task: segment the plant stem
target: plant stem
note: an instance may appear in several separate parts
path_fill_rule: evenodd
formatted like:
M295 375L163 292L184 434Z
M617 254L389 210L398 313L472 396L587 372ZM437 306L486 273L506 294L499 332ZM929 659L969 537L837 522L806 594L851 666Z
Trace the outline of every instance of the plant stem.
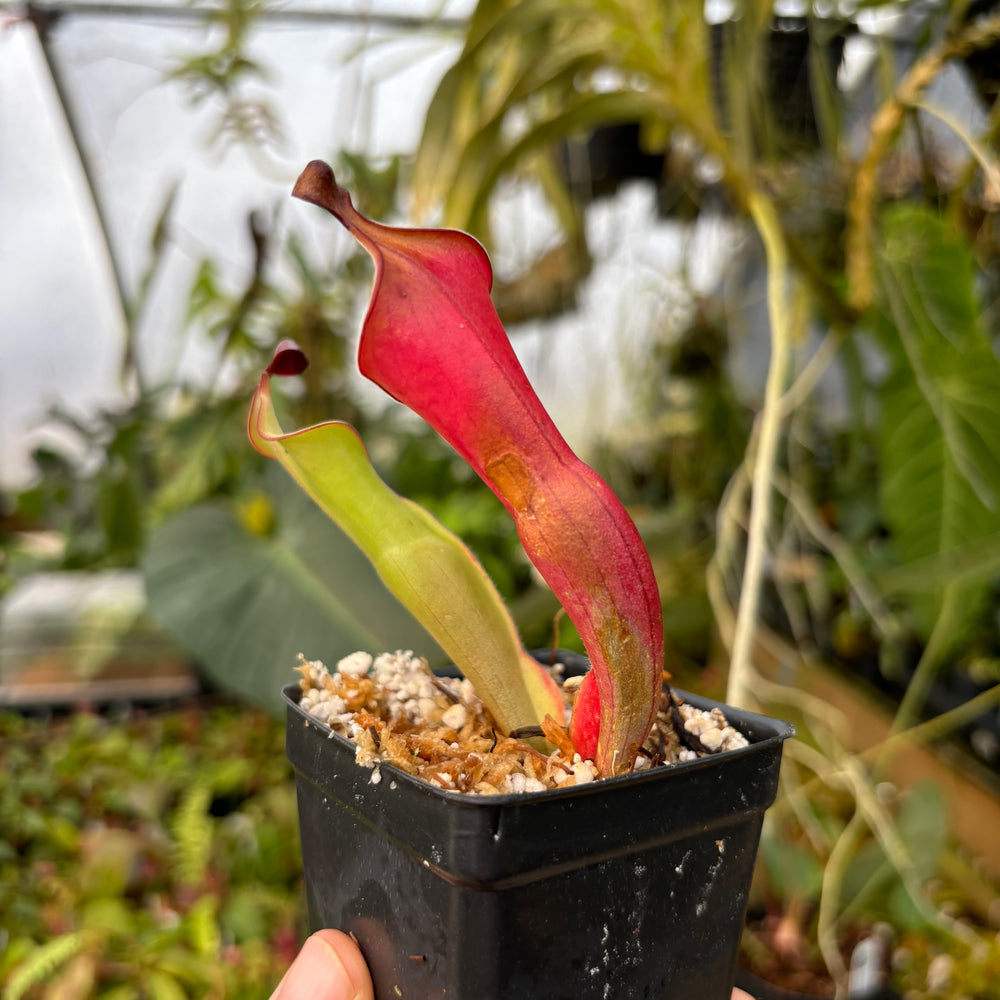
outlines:
M826 333L819 346L802 368L783 396L781 402L783 415L789 415L804 403L833 364L846 340L846 330L841 327L834 327Z
M892 817L876 796L872 783L857 757L845 758L844 772L853 786L859 811L884 852L888 861L899 876L913 904L921 915L929 924L937 926L975 951L982 951L985 943L967 926L931 902L913 861L910 845L904 842Z
M807 494L793 482L782 477L775 477L775 488L784 495L813 539L827 551L837 563L862 606L878 630L883 640L898 647L902 640L903 630L896 617L872 584L850 545L825 525Z
M906 110L918 103L921 95L952 58L961 57L990 44L1000 35L1000 11L986 19L974 22L961 31L947 37L924 53L906 72L891 95L872 116L869 127L870 142L867 150L856 170L854 183L847 205L846 257L849 290L848 301L850 307L860 312L871 304L874 294L872 271L872 248L874 232L874 207L877 191L877 172L902 124Z
M802 785L802 780L799 774L799 763L790 755L783 763L779 777L780 800L792 811L817 856L821 857L827 855L832 848L833 844L830 834L819 815L816 804L812 799L794 794Z
M996 684L953 709L949 710L907 730L895 734L884 743L882 749L888 753L912 741L916 740L927 743L940 739L969 724L981 716L985 715L1000 705L1000 684Z
M762 588L767 545L767 531L772 505L772 488L782 421L781 401L789 370L791 354L791 317L788 302L789 269L787 249L777 214L772 203L759 191L749 196L749 210L763 241L767 266L767 299L771 333L771 352L760 419L759 441L753 461L747 552L734 633L726 702L738 707L746 705L750 698L752 667L751 662Z
M913 676L906 688L893 721L888 746L891 742L891 737L911 728L916 722L939 670L944 661L944 647L954 630L953 618L961 613L960 607L962 589L953 583L944 587L939 613L919 660ZM886 755L883 750L876 763L876 769L881 766Z
M847 987L847 970L840 952L837 937L837 921L843 877L857 847L865 828L860 808L856 807L855 811L835 843L824 870L817 917L817 940L824 962L834 981L836 990L836 1000L843 998Z
M964 703L925 722L891 736L860 754L862 760L868 762L884 754L888 756L912 746L915 742L928 743L941 739L1000 706L1000 683ZM796 789L787 793L784 799L773 807L779 813L784 806L795 809L793 798L809 798L821 784L831 785L842 768L831 761L839 751L822 747L817 751L799 739L786 745L786 752L813 772L814 777L802 781ZM824 701L788 685L778 685L766 680L758 680L754 685L764 698L777 704L788 704L834 730L834 738L844 743L845 720ZM821 734L813 731L812 736L818 743L822 743Z
M727 651L731 654L734 639L735 619L733 608L729 600L727 587L736 559L739 540L747 528L741 515L750 486L746 459L728 480L716 512L716 544L707 571L707 588L717 626ZM759 426L755 423L751 431L746 448L746 456L755 453Z
M983 172L986 184L995 189L1000 189L1000 164L987 145L972 135L956 117L942 108L918 100L912 105L916 109L921 110L939 120L955 133L972 155L974 161Z
M284 25L301 25L325 27L340 25L359 25L401 31L444 30L450 33L466 31L469 21L467 17L429 14L412 14L367 9L355 11L330 7L289 6L271 7L253 13L259 20ZM200 22L204 20L207 6L200 9L193 4L137 2L90 2L86 0L59 0L44 9L61 15L98 19L124 19L163 21ZM8 4L0 4L0 9L4 9Z

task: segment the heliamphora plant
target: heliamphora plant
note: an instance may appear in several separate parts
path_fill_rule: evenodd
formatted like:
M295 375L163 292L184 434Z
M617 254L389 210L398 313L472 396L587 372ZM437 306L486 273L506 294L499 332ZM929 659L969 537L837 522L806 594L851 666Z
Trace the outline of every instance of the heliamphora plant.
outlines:
M492 272L486 252L472 237L455 231L390 228L361 216L326 164L314 160L302 173L292 194L329 210L372 256L377 270L360 343L359 362L362 373L425 419L468 461L513 515L524 549L576 625L593 667L582 685L569 731L577 751L607 776L629 771L655 717L662 683L663 640L660 601L650 561L632 520L607 484L572 452L545 411L525 376L490 300ZM417 508L393 494L373 475L353 430L331 423L284 436L274 418L264 374L251 413L251 435L258 449L283 461L296 478L342 525L345 513L330 498L344 488L356 491L350 513L367 517L376 504L365 496L369 489L387 513L400 513L436 539L448 533ZM481 632L485 657L499 655L490 630L501 632L492 586L466 592L463 585L431 584L414 565L428 557L409 526L390 541L379 538L375 525L353 530L345 525L399 596L399 582L414 593L402 602L429 628L418 607L436 605L432 620L470 619L458 628L465 644ZM464 646L470 658L455 663L469 676L488 705L503 702L502 688L533 689L529 702L539 724L548 712L558 717L546 688L537 685L515 638L508 662L476 675L477 652ZM479 577L459 558L461 578ZM455 568L440 564L442 576ZM434 594L417 593L430 584Z

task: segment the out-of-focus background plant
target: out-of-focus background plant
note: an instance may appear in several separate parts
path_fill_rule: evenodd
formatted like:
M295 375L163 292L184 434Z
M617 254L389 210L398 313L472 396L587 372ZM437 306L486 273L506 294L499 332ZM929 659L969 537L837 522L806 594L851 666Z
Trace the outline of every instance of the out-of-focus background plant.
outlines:
M496 262L495 301L523 358L581 449L630 505L652 553L663 597L669 668L681 684L796 720L778 803L767 820L744 954L747 973L806 994L863 997L883 988L916 997L994 997L1000 976L1000 858L992 831L1000 821L1000 433L998 313L1000 15L992 3L803 5L486 0L436 24L446 50L415 148L391 157L322 150L373 217L443 223L474 232ZM6 690L50 682L64 661L88 682L135 677L135 659L192 657L200 683L272 707L298 650L329 660L360 646L432 648L366 572L362 559L246 447L243 422L252 382L279 338L295 337L315 363L283 401L289 426L338 415L357 425L381 470L399 491L425 504L470 543L495 579L531 646L575 640L521 554L503 510L441 443L392 409L375 409L353 376L352 342L370 276L365 263L262 197L246 214L242 271L206 251L191 269L172 353L178 360L193 339L207 345L197 374L144 367L141 341L171 249L187 238L173 223L183 183L165 185L142 267L117 267L125 326L119 365L128 403L89 415L55 412L76 447L37 449L34 480L8 494L2 513ZM196 811L180 786L146 808L71 804L116 725L89 716L60 723L51 740L78 740L58 783L41 759L6 769L4 794L37 819L6 842L5 872L32 871L40 915L7 941L1 968L26 996L92 973L93 995L162 995L127 971L126 932L89 926L87 913L138 908L114 928L161 926L148 962L189 995L202 995L196 956L244 942L227 922L257 874L205 876L211 891L182 897L169 928L148 901L180 891L154 871L155 889L119 892L113 907L87 897L82 829L125 829L133 858L178 835L174 820L147 837L148 810ZM270 182L287 110L259 57L259 44L289 11L238 3L210 11L208 41L169 63L165 77L211 115L214 151L244 149ZM38 614L38 573L125 570L126 610L73 606L73 652L63 659L26 635ZM220 765L195 783L204 805L219 797L254 803L259 786ZM168 732L186 732L194 756L200 737L157 712L133 725L161 748ZM10 755L45 740L35 723L5 719ZM259 945L288 928L287 909L261 905ZM57 83L61 76L44 11L28 7ZM389 14L393 31L424 33L427 21ZM218 724L210 739L232 732L234 759L247 752L236 727ZM364 61L386 44L361 38L349 58ZM181 946L188 970L156 963ZM294 861L274 860L292 894ZM236 990L224 966L212 989Z
M44 996L85 997L268 997L298 948L304 899L300 891L295 794L284 765L282 732L266 714L244 707L203 704L169 711L116 717L84 712L57 720L0 716L0 756L4 777L0 792L0 904L5 938L0 967L6 997Z

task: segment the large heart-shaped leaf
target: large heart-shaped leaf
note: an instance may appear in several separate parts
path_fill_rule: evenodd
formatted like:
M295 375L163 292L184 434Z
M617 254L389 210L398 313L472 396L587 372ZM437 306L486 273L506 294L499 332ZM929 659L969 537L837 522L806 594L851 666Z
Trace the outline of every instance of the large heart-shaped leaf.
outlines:
M881 444L882 466L881 500L897 553L906 563L945 553L996 533L1000 509L1000 365L980 324L981 307L974 288L975 268L969 251L935 215L912 205L886 213L885 240L879 263L880 289L888 327L885 338L895 369L882 388ZM923 617L925 630L932 622L940 598L940 580L927 586L934 593ZM975 611L975 591L969 591L966 612Z
M151 611L196 657L213 683L277 710L280 688L294 678L293 670L298 652L331 664L355 650L417 650L437 666L447 659L430 637L388 592L362 553L277 469L268 479L267 494L274 507L253 520L242 517L234 504L223 499L192 506L165 522L152 536L143 565ZM246 521L263 522L263 529L254 530Z

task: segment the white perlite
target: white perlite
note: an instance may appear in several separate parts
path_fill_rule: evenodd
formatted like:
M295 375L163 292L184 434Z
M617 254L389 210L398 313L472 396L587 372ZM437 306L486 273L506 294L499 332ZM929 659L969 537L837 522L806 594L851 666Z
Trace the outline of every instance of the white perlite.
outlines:
M390 717L401 716L414 725L431 725L444 722L444 715L453 708L465 711L463 702L469 703L476 698L468 681L447 678L435 680L430 674L426 660L417 657L410 651L381 654L375 659L372 670L373 679L386 695L386 710ZM443 710L440 702L443 687L455 704ZM444 723L454 728L460 728L466 722L463 715L460 724ZM336 670L343 674L340 661Z
M717 707L707 711L697 709L687 704L683 704L678 708L686 731L697 737L706 750L717 752L727 751L747 746L748 742L744 736L728 724L723 712Z

